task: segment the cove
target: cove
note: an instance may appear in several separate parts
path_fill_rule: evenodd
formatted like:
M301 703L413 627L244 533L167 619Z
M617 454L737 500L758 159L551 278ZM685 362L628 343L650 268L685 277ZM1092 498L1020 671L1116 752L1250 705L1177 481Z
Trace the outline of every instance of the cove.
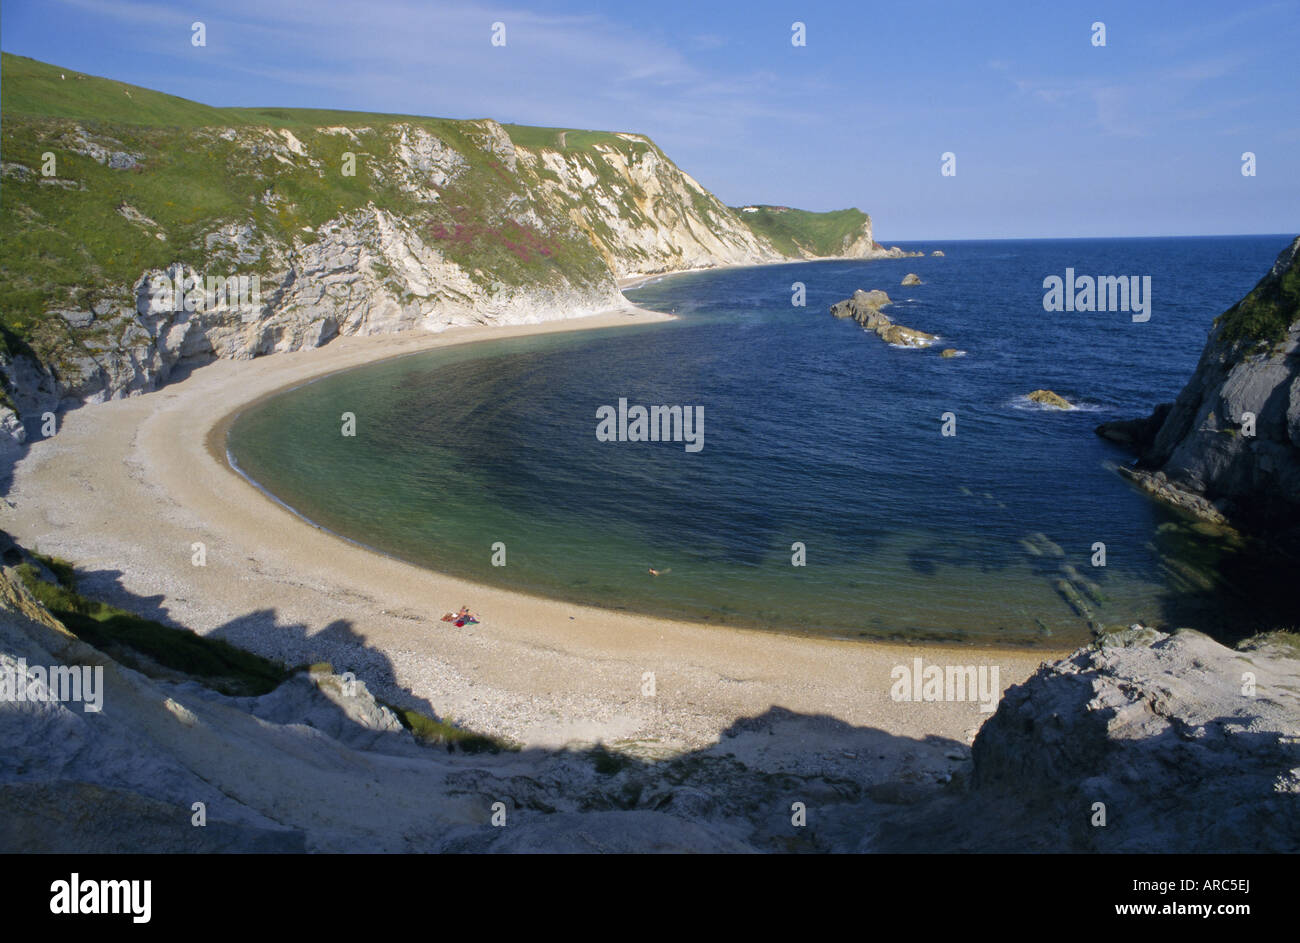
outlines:
M631 301L680 316L677 321L608 330L512 338L417 354L333 375L251 406L231 425L226 446L242 470L281 501L339 534L416 564L530 594L693 620L844 637L1064 646L1085 642L1097 631L1138 622L1169 628L1192 626L1226 639L1277 626L1276 592L1230 540L1155 503L1115 474L1129 456L1091 432L1102 420L1143 414L1175 394L1193 370L1211 320L1251 287L1276 252L1276 237L1227 239L1054 240L941 244L943 258L819 262L675 275L630 291ZM1141 271L1162 284L1161 317L1136 325L1128 319L1058 319L1042 311L1043 271ZM679 442L601 442L593 433L598 409L620 401L693 405L709 413L708 447L689 454ZM968 352L962 359L891 347L827 311L858 288L891 290L892 316ZM1038 388L1054 389L1082 408L1069 412L1044 410L1024 397ZM806 308L790 305L791 281L807 285ZM955 413L958 435L942 437L938 416ZM340 436L339 416L356 415L356 436ZM508 566L492 566L493 545L504 544ZM925 284L899 289L899 281L914 269ZM796 542L806 547L804 566L791 565ZM450 605L474 600L429 600L430 611ZM1105 544L1104 566L1093 566L1098 541Z

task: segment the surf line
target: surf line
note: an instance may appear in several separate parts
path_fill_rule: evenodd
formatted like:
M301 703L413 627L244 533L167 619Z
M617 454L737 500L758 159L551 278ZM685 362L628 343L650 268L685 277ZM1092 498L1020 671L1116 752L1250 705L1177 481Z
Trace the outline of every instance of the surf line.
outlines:
M610 405L600 405L596 411L597 424L595 434L599 442L683 442L685 452L700 452L704 444L704 406L660 405L646 406L633 404L630 408L626 397L620 397L617 409Z

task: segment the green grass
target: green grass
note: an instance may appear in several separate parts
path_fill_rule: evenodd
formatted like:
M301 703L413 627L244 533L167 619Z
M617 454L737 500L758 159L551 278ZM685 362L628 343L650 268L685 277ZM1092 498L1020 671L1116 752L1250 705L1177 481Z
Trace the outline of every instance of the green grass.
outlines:
M363 127L367 125L429 120L420 116L336 110L262 107L250 108L218 108L146 88L83 73L26 57L5 53L0 58L0 67L3 71L3 115L69 119L106 124L174 128L258 126L289 129L325 126Z
M409 730L421 744L435 746L445 746L450 753L458 749L465 753L495 753L518 750L517 746L506 741L460 728L449 721L440 721L419 712L403 708L384 702L379 702L394 713L405 728Z
M44 580L33 563L22 563L16 570L27 590L77 637L147 675L154 664L195 677L222 693L234 695L262 695L274 689L289 675L283 665L239 649L220 639L212 639L146 619L104 603L88 599L77 592L74 568L66 561L37 555L37 559L57 577L55 584Z
M74 71L28 58L5 53L0 60L0 67L3 71L3 113L6 118L20 115L79 119L153 126L192 127L230 123L219 109L155 91Z
M870 217L856 208L820 213L783 207L759 206L756 213L742 212L740 207L732 207L738 217L756 233L766 238L779 250L788 255L804 253L821 256L836 255L841 252L846 237L854 237Z
M1254 649L1268 646L1275 647L1287 652L1292 657L1300 658L1300 628L1292 627L1288 628L1280 628L1270 631L1262 632L1243 641L1237 648L1248 651Z
M1247 296L1217 318L1215 323L1221 328L1221 340L1228 345L1242 343L1249 348L1269 347L1284 340L1291 324L1300 319L1300 264L1294 264L1277 279L1266 275Z
M503 124L512 141L517 147L562 149L567 150L589 150L593 144L603 144L621 147L629 143L613 132ZM561 148L561 134L564 134L564 144Z

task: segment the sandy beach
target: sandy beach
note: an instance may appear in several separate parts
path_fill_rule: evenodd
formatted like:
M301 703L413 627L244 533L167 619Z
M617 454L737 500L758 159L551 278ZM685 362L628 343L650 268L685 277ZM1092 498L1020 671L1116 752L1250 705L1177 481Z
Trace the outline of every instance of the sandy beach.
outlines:
M998 666L1000 688L1022 681L1055 652L845 642L688 623L584 607L477 585L399 562L316 528L264 495L229 466L220 445L225 424L246 405L278 390L379 359L452 345L545 332L617 327L666 317L629 305L599 316L539 324L337 339L321 349L205 365L156 392L68 412L56 437L34 443L16 469L3 525L21 544L77 563L84 592L149 617L188 627L293 664L327 660L339 671L352 670L380 695L429 709L468 727L539 747L605 741L648 755L713 744L728 726L776 707L914 739L936 736L968 742L987 715L973 702L896 702L890 698L891 670L921 657L925 663ZM482 623L457 630L438 618L463 604L480 614ZM205 566L193 565L196 542L204 544ZM642 693L652 672L654 696Z

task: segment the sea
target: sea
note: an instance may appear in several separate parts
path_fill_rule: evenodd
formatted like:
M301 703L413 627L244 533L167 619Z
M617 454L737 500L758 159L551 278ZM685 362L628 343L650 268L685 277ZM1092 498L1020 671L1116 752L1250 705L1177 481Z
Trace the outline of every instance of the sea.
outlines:
M924 257L806 262L666 275L625 292L636 305L677 316L673 321L479 342L387 360L326 377L249 406L230 427L226 449L239 470L297 513L349 539L417 565L534 595L702 622L846 638L1061 647L1132 625L1196 628L1229 642L1285 620L1287 583L1248 541L1180 514L1145 496L1116 471L1133 457L1093 432L1104 421L1142 416L1175 397L1192 374L1214 318L1251 290L1292 236L902 242ZM1080 276L1150 277L1149 318L1126 311L1047 311L1044 280ZM897 348L828 310L858 289L884 289L895 302L883 310L898 323L940 336L929 349ZM701 422L695 442L672 426L654 442L600 420L636 407L675 406ZM1027 399L1035 389L1053 390L1077 407L1063 412ZM472 599L430 599L430 612L477 603ZM901 285L910 272L923 284Z

